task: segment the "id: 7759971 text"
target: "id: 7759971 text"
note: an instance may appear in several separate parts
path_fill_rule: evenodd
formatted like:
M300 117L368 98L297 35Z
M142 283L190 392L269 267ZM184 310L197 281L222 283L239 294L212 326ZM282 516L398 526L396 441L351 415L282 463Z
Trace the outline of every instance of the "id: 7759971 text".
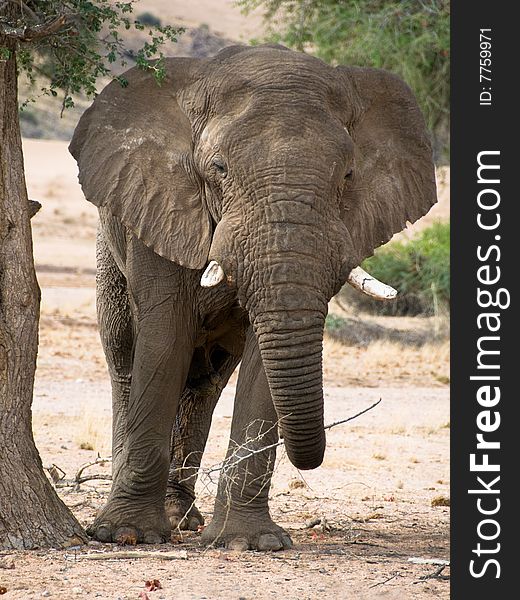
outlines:
M492 44L491 29L480 29L480 80L481 88L479 100L480 106L491 106L492 100L491 84L492 78L492 71L491 67L492 63Z

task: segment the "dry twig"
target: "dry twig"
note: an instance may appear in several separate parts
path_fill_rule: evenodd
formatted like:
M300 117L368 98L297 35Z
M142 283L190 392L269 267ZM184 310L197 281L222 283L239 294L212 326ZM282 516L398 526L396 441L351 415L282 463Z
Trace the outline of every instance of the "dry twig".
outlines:
M396 572L395 574L385 580L381 582L376 583L370 586L369 585L369 589L385 584L392 580L401 575L400 572Z
M447 565L442 565L434 572L420 577L418 581L414 581L413 584L422 583L430 579L434 579L437 578L445 580L449 580L449 576L443 575L442 574Z
M80 467L73 479L64 479L64 477L60 477L57 471L59 470L64 476L65 474L61 468L54 464L47 469L53 480L55 487L60 488L73 487L78 488L80 484L93 480L112 480L112 475L106 474L82 475L85 470L91 466L100 465L111 462L112 461L111 457L103 458L99 456L93 461L85 464Z
M198 471L208 476L210 480L213 473L221 471L228 471L235 467L240 463L256 455L264 452L270 449L278 447L285 443L282 439L277 442L257 449L250 450L235 460L231 460L236 456L236 451L227 459L216 465L208 469ZM345 419L323 426L326 431L336 426L344 424L355 419L371 410L381 403L381 398L370 406L354 415ZM279 421L276 424L253 440L249 441L256 441L267 434L274 426L278 427ZM179 482L183 482L193 477L197 477L198 472L187 477ZM237 451L243 449L243 446L237 446Z

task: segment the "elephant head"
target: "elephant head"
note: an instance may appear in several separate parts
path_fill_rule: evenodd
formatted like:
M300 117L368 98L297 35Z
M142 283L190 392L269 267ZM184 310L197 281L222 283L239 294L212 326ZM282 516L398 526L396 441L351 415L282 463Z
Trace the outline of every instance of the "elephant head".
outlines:
M430 143L422 116L410 89L398 78L383 70L329 66L318 59L277 46L229 47L210 59L169 59L166 63L167 77L158 87L149 73L136 69L127 72L128 88L112 82L80 120L70 147L80 167L80 181L88 201L106 207L156 253L190 269L204 270L202 285L234 285L239 302L250 316L290 460L299 468L310 469L322 463L325 446L322 381L322 340L328 302L349 277L370 292L390 293L354 269L380 245L428 211L436 199L434 171Z

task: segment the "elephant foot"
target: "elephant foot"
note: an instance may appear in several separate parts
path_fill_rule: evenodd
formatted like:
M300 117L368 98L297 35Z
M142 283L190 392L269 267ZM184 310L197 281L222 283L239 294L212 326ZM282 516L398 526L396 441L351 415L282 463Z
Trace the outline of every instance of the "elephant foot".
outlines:
M235 516L230 514L227 519L214 518L210 524L204 530L201 537L202 543L208 545L223 546L231 550L244 551L250 550L269 551L276 551L291 548L293 544L289 535L284 529L277 525L267 516L260 518L253 515L248 518Z
M165 510L172 530L176 529L185 530L197 531L200 527L204 525L204 518L194 503L192 499L188 494L177 489L173 490L169 489L166 496L165 505Z
M113 503L109 502L100 512L92 524L86 530L88 535L101 542L113 542L124 545L134 545L139 543L156 544L167 542L171 537L171 527L163 507L154 510L149 507L139 510L133 504Z

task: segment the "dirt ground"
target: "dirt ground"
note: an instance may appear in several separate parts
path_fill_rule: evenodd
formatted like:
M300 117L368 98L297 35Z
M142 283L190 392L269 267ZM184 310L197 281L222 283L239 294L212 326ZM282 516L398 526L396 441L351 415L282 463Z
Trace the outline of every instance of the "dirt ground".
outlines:
M416 348L388 341L347 347L333 340L325 340L326 423L345 419L382 399L377 407L347 424L334 427L328 433L328 449L323 467L311 472L297 472L281 450L271 492L271 508L274 519L289 530L294 542L293 550L268 554L207 549L199 546L199 532L172 536L172 544L136 548L138 552L154 550L158 555L150 558L114 559L114 554L129 550L93 542L82 548L5 553L0 556L0 587L7 587L6 600L43 598L169 599L265 599L278 597L304 599L347 598L449 598L449 590L449 534L449 450L448 341L435 341ZM96 211L82 197L73 163L63 142L25 140L24 148L30 197L41 201L43 208L33 220L34 247L42 298L40 349L33 410L35 438L45 467L55 465L71 480L82 465L110 454L110 388L95 321L95 251ZM229 435L234 388L233 380L217 407L198 485L198 506L209 522L217 483L206 471L223 459ZM94 479L77 488L60 486L57 490L83 525L90 521L107 496L110 481ZM438 320L389 317L376 320L391 329L436 329ZM446 216L449 172L442 174L440 217ZM109 474L110 464L90 467L86 474ZM158 579L162 588L147 592L145 582ZM168 561L159 557L166 552L176 552L176 559ZM340 314L342 309L332 302L330 310Z

